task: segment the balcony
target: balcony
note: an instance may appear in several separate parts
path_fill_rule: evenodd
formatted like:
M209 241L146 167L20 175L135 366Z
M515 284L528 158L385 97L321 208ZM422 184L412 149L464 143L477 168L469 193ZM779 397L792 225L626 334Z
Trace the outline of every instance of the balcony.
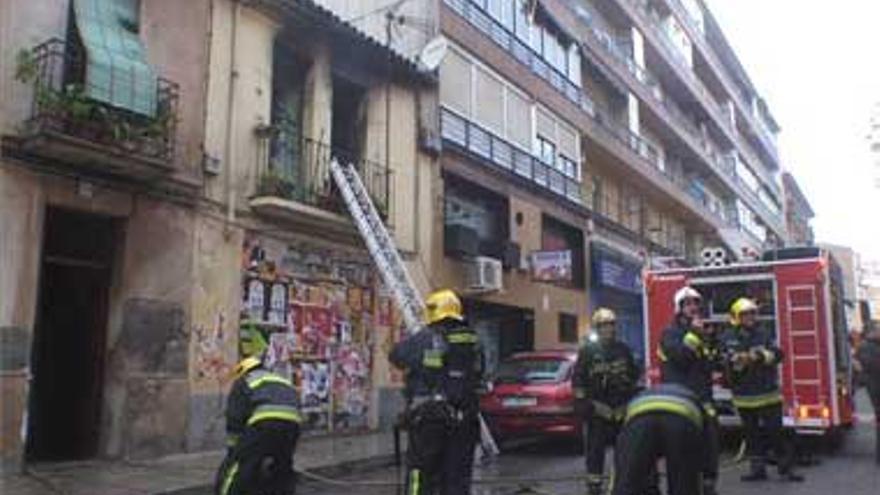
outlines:
M580 181L564 174L549 164L496 136L489 131L444 107L441 113L441 133L445 143L462 152L475 157L491 168L528 182L544 191L565 199L577 205L582 205L582 194Z
M173 171L179 94L177 85L161 78L157 80L155 97L156 109L152 116L137 113L90 98L84 75L86 70L84 49L76 43L52 39L18 56L17 80L33 85L34 95L29 116L22 126L19 136L9 140L24 157L46 160L92 174L115 176L138 180L155 180Z
M775 163L779 163L778 149L772 136L773 134L762 119L753 114L752 109L751 96L742 90L739 85L733 82L729 73L712 46L710 46L706 38L698 28L693 18L679 0L667 0L667 4L676 15L689 30L694 42L700 49L708 63L719 77L728 92L739 107L740 111L746 118L755 131L757 137L765 151Z
M476 4L471 0L443 0L446 5L500 47L514 57L517 61L526 66L534 73L546 81L575 105L591 115L595 112L593 102L583 90L569 80L567 76L553 67L538 53L531 47L521 41L517 36L480 6Z
M256 191L250 201L251 207L260 214L293 224L352 232L346 206L330 174L330 164L333 159L355 167L380 216L387 221L390 213L390 190L392 173L385 165L360 158L356 154L333 148L325 143L307 138L295 138L277 128L258 128L258 136L262 141L267 164L257 183Z

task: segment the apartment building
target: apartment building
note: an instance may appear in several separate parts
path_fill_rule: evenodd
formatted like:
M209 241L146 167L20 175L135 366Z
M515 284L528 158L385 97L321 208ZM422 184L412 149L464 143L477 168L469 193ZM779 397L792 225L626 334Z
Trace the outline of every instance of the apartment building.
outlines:
M374 40L326 8L310 1L156 0L14 0L0 5L0 302L0 386L2 393L0 458L4 469L32 462L111 457L139 458L222 447L224 436L223 410L229 371L243 342L266 341L271 363L298 385L309 434L371 429L396 414L400 375L389 371L385 354L399 335L400 319L329 176L333 158L355 167L380 214L390 226L420 290L429 289L430 234L434 224L430 182L440 174L431 140L419 138L421 100L435 94L436 77Z
M785 218L789 245L812 245L814 241L814 234L810 222L815 214L807 198L802 191L795 178L791 173L786 172L782 174L782 180L784 195L784 204Z

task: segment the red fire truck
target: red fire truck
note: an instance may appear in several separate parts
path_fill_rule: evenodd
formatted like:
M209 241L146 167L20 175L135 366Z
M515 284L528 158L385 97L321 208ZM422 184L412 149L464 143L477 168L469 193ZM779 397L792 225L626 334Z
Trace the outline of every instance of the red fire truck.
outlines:
M830 254L817 248L783 248L765 253L759 261L721 266L656 270L646 272L644 288L646 319L646 365L649 384L660 380L659 364L656 352L662 332L672 322L675 310L672 295L688 283L704 295L705 322L724 330L729 324L729 308L735 299L745 296L757 300L760 306L759 321L774 330L778 342L786 357L780 369L780 381L784 398L784 423L803 434L826 434L853 423L852 373L843 295L842 272ZM714 390L722 426L735 427L740 424L731 400L730 393L719 376Z

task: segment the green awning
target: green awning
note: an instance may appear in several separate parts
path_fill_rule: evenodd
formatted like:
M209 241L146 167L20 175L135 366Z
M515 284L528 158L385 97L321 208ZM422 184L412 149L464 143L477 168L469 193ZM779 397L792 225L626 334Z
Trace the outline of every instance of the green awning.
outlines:
M139 0L74 0L75 15L78 31L86 52L85 92L93 99L141 114L151 116L156 115L157 77L147 61L146 52L138 34Z

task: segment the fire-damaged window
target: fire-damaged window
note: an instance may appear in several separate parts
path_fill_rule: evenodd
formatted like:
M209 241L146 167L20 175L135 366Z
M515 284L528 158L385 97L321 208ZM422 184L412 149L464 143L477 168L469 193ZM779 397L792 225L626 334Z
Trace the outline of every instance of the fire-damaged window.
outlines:
M576 288L584 288L586 283L585 264L584 239L582 230L564 223L552 217L544 215L542 219L542 252L563 252L568 251L570 255L570 270L571 276L569 281L558 281L560 285Z
M560 343L578 343L578 331L577 326L578 320L577 315L565 313L559 313L558 328L558 339Z
M444 217L444 250L446 255L454 257L487 256L504 260L509 238L509 208L507 198L452 175L446 175L445 180Z

